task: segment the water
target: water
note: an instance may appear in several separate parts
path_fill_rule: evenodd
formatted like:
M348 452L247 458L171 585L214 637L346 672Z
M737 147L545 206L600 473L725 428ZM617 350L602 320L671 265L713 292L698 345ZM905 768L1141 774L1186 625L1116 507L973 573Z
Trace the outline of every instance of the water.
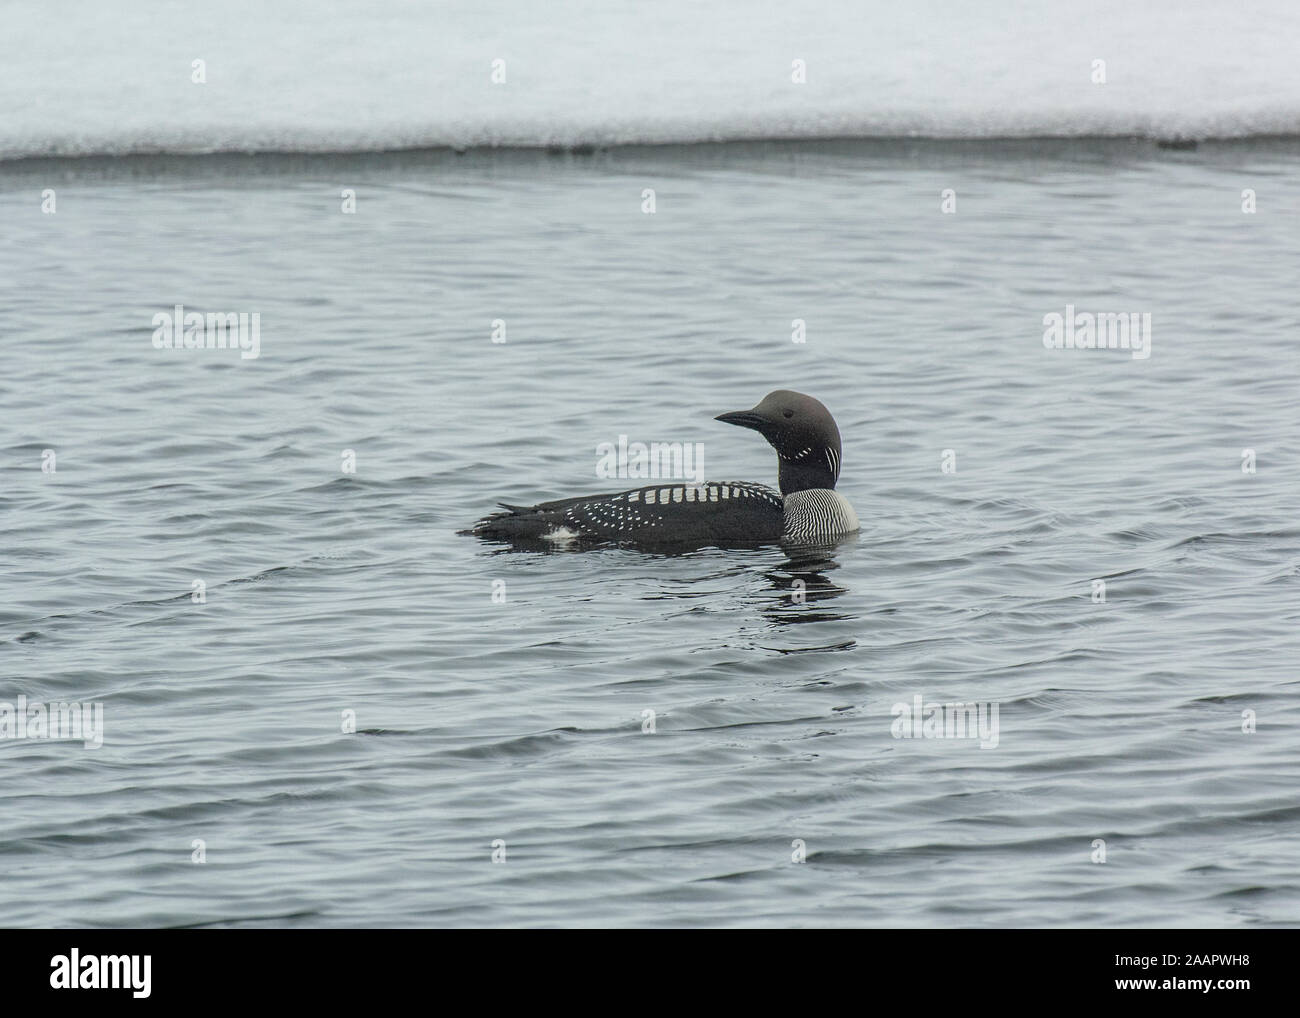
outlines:
M1294 925L1300 912L1296 636L1298 576L1295 243L1300 146L1284 141L1168 151L1141 142L747 145L598 152L24 163L0 168L3 455L0 626L4 700L102 702L104 744L0 741L0 915L15 926L222 925ZM454 534L500 501L525 502L620 487L594 475L600 441L702 441L709 478L775 481L775 458L758 436L711 421L784 386L815 394L834 411L844 436L843 490L863 522L861 535L829 551L517 553ZM154 350L152 316L180 302L191 310L261 314L260 355ZM1044 349L1042 317L1066 308L1152 313L1152 354ZM999 744L892 737L893 707L914 698L999 704ZM40 213L41 189L56 190L57 214ZM356 189L356 214L341 213L341 189ZM942 189L956 190L957 214L940 212ZM1243 188L1257 192L1259 213L1242 214Z

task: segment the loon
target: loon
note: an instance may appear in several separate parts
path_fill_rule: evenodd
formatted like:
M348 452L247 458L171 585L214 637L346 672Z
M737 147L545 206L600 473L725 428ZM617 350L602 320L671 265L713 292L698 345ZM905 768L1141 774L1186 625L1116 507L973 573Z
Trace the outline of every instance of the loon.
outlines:
M778 541L811 542L831 540L856 532L860 525L850 502L835 489L841 465L841 438L834 420L824 404L812 397L785 389L771 392L754 409L717 415L716 420L758 431L776 451L779 462L779 493L766 485L736 481L706 482L702 484L662 483L618 493L590 495L524 506L499 503L504 510L479 520L466 534L505 541L581 541L639 545L693 545L758 544Z

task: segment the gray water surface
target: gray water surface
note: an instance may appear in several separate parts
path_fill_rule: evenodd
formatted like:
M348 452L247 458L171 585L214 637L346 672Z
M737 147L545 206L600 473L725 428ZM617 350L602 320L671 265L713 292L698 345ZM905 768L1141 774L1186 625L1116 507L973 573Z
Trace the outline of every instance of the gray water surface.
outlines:
M1300 147L1289 143L1166 151L1141 143L723 146L605 153L57 162L0 166L3 487L0 491L0 700L102 702L104 743L0 740L0 914L6 925L615 925L1182 926L1293 925L1300 921L1300 574L1297 259ZM841 488L863 521L861 535L831 550L516 552L455 534L499 501L524 502L639 485L595 476L601 441L703 442L707 477L775 482L776 458L758 436L711 420L780 387L816 394L835 413L845 440ZM261 354L154 349L152 316L179 303L202 312L259 312ZM1043 348L1043 315L1079 310L1152 313L1152 354ZM997 703L998 745L893 736L894 704ZM356 189L357 213L340 212L342 189ZM943 188L956 191L956 214L939 211Z

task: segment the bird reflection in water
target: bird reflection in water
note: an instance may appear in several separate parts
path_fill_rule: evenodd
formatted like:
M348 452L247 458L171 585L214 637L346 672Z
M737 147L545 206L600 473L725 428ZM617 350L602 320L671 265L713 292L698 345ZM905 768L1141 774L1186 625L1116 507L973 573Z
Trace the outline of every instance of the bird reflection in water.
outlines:
M841 567L834 554L839 547L856 539L854 534L834 542L811 544L781 544L787 560L766 573L773 589L785 592L784 596L772 599L763 610L765 617L774 625L849 620L854 616L826 610L830 601L847 593L847 589L834 581L831 574Z

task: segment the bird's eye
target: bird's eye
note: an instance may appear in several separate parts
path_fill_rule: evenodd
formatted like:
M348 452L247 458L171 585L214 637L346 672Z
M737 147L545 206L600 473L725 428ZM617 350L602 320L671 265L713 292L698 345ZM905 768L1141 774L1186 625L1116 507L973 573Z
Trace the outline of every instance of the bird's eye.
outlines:
M784 418L789 419L794 416L794 412L791 410L784 410L783 413Z

